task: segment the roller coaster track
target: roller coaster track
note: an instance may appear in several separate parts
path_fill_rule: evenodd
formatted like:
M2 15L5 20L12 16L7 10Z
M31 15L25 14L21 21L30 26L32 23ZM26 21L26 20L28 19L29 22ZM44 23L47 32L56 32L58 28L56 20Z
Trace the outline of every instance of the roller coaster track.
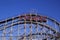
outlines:
M37 15L37 14L24 14L24 15L21 15L16 17L13 17L5 20L6 20L0 21L0 31L1 31L1 35L0 35L1 40L35 40L35 37L34 36L37 36L38 34L40 37L41 35L46 35L44 36L45 38L42 39L38 37L38 39L36 38L36 40L43 40L44 39L45 40L45 39L48 39L48 35L50 37L50 39L54 39L54 40L57 40L58 38L60 38L60 35L59 35L60 34L60 23L55 20L46 16ZM18 35L15 34L16 36L14 36L14 34L12 34L12 32L14 29L13 29L14 26L16 26L16 25L22 25L23 23L24 27L21 30L23 29L24 30L24 33L23 32L21 32L22 35L20 35L18 31L20 31L20 29L18 28L16 33L18 33ZM30 29L30 33L28 32L26 36L26 28L27 28L26 25L28 25ZM35 30L37 33L32 33L32 27L34 27L32 25L35 25L36 27L35 26L36 30ZM6 32L6 29L8 29L9 30L8 28L10 28L10 32L8 33L9 34L9 36L6 35L8 31ZM38 29L39 27L41 27L41 31L43 29L43 31L42 32L38 32L39 30ZM44 28L47 28L47 31L46 32L43 32L44 31ZM15 37L16 39L13 39L13 37ZM52 22L52 24L51 23L49 24L49 22ZM7 37L10 37L7 39ZM37 25L39 25L38 27ZM55 26L53 27L53 26ZM10 22L10 23L9 23ZM50 24L51 24L51 25ZM30 26L29 25L30 25ZM19 27L19 26L18 27ZM22 27L22 26L21 26ZM53 32L53 33L52 32ZM52 33L52 34L51 33ZM12 35L13 35L13 36ZM47 37L46 36L47 36ZM55 39L54 39L55 38Z

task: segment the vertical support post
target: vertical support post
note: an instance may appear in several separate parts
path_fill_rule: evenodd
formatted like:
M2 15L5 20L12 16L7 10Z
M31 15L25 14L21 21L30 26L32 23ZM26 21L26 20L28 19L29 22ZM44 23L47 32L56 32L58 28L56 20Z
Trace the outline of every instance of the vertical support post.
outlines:
M49 34L48 36L50 29L49 29L45 32L47 33L46 38L48 40L49 38Z
M38 20L37 16L37 12L35 18L36 16L36 24L37 22L36 27L36 32L38 35L38 23L37 18ZM38 39L39 40L39 36L37 37Z
M13 28L11 26L10 31L10 40L13 40L12 36ZM14 21L13 22L14 18L13 16L12 20L12 24L11 25L15 24L13 23Z
M30 40L32 40L32 17L30 12L30 23L31 21L30 30Z
M17 40L19 40L20 36L19 34L20 26L21 25L18 25L18 35ZM20 19L20 15L18 19L19 21ZM17 23L19 24L19 22Z
M42 34L43 36L42 32L43 33L42 29L43 31L43 26L41 26L41 40L42 40Z
M36 27L36 31L38 34L38 26L37 17L37 13L36 16L36 24L37 22Z
M24 20L24 40L26 40L26 19L25 17ZM26 17L26 13L25 16Z
M56 22L54 22L56 31L57 34L57 31Z
M46 33L45 26L43 30L44 32L44 39L46 39L46 36L45 31Z
M54 37L56 40L57 32L56 22L54 21L56 33L55 32L55 37Z
M51 34L51 29L49 29L49 33ZM49 34L48 37L49 38L50 38Z
M2 39L2 40L6 40L6 29L5 29L7 26L7 21L6 19L4 26L3 34Z

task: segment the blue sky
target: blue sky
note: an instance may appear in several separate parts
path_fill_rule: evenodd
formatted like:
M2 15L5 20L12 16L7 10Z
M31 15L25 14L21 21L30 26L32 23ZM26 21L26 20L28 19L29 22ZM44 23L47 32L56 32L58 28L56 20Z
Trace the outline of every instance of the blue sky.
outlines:
M54 18L59 21L60 21L60 0L0 0L0 21L5 19L10 18L15 16L20 15L24 12L28 12L33 9L37 9L35 10L40 14L48 16Z

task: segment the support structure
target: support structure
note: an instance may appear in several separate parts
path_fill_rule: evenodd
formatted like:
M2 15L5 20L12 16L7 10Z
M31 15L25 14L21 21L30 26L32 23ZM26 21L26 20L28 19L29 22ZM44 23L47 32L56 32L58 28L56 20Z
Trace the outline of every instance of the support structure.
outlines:
M16 17L10 18L6 20L0 21L0 40L59 40L60 38L60 34L59 36L60 32L59 29L60 31L60 23L53 19L46 16L38 15L39 14L35 14L29 13L31 14L24 14Z

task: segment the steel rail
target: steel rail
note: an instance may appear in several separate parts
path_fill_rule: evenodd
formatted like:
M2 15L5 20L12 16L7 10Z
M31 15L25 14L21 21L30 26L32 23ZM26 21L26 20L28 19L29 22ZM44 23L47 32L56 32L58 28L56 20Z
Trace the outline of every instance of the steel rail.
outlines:
M13 20L12 18L11 18L4 20L0 21L0 24L5 23L7 21L8 22ZM51 18L47 17L47 19L51 20L51 21L56 23L56 24L60 25L60 23L55 20ZM22 16L24 15L22 15L14 17L14 21L16 19L17 19L21 17ZM32 14L32 16L37 16L34 14ZM42 15L36 15L40 17ZM29 15L29 14L28 13L28 15Z
M52 31L56 32L56 30L55 30L49 26L45 24L41 23L38 23L39 25L47 28L52 30ZM13 26L12 24L9 26L5 27L5 29L19 24L24 24L24 20L23 22L19 22L13 23ZM27 25L28 24L32 23L30 21L26 21ZM3 28L0 28L0 31L4 30L4 26ZM33 24L37 24L37 22L32 22Z
M42 33L42 35L49 35L51 38L56 37L54 35L50 34ZM41 35L41 33L33 33L32 36L35 35ZM19 40L23 39L24 37L24 36L23 34ZM25 36L28 37L31 35L29 34L27 35Z

